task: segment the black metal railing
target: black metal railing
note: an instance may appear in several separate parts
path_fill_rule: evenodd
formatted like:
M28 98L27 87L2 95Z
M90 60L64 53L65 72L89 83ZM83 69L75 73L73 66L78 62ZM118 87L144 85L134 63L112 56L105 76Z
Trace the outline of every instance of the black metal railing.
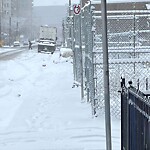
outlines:
M140 91L132 86L132 82L129 82L129 87L126 87L125 83L125 79L122 79L121 85L122 89L121 94L121 150L150 150L150 93L146 92L146 93Z

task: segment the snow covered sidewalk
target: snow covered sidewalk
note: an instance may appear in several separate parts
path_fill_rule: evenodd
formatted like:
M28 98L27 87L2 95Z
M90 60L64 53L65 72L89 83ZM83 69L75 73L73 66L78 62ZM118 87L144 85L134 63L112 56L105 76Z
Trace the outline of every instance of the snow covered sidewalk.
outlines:
M72 88L73 82L73 76L72 65L70 61L59 57L59 53L55 53L52 55L38 53L33 50L26 53L24 53L14 60L0 62L0 71L1 69L0 83L0 150L105 150L105 130L104 117L92 119L90 105L85 103L81 103L80 98L80 88ZM113 121L112 126L112 138L114 150L120 150L120 121Z

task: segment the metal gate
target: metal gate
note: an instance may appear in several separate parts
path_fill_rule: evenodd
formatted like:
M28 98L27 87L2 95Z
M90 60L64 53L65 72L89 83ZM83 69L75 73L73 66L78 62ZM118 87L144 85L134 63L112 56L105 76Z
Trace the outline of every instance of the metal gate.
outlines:
M130 86L127 88L125 85L125 79L122 79L121 86L122 86L121 97L121 150L150 150L150 97L149 99L150 93L145 93L145 94L132 86L132 84L130 81Z

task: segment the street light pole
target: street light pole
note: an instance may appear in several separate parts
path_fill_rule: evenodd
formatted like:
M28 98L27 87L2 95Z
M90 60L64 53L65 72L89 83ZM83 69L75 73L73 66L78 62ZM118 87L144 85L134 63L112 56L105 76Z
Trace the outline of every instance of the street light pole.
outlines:
M108 53L108 45L107 28L107 13L106 0L101 0L101 4L102 20L102 32L103 42L102 40L103 46L103 64L104 80L104 92L105 108L105 120L106 136L106 148L107 150L111 150L112 149L111 138L111 125L110 108L110 99L109 82L109 63L108 58L109 60Z

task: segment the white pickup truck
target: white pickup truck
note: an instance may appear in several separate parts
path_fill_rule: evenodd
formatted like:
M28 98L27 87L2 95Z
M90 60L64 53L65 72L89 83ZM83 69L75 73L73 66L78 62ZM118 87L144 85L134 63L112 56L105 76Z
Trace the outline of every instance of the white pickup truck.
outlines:
M44 51L45 52L49 52L53 54L56 48L57 32L57 28L55 27L45 26L41 26L40 29L40 35L39 39L40 39L38 43L38 52Z

